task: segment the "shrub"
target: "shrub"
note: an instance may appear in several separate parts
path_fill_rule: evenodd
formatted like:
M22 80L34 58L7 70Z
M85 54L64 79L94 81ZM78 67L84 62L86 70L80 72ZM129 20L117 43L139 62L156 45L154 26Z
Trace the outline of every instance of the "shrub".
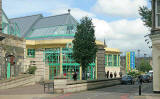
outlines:
M140 75L142 74L139 72L131 71L133 72L129 72L128 75L130 75L135 78L139 76Z
M30 66L28 69L28 73L31 74L35 74L35 72L37 68L36 66Z

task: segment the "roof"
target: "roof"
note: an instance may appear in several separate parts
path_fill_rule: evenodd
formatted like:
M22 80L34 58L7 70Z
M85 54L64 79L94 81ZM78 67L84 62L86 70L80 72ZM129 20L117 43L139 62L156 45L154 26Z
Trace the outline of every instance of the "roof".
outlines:
M23 17L10 19L10 23L12 24L16 23L19 28L21 37L26 37L29 32L33 26L36 22L37 21L39 21L37 20L43 16L40 14L37 15L27 16Z
M105 48L105 51L108 52L116 53L120 53L120 50L115 48Z
M57 26L62 25L75 24L79 23L68 13L66 14L57 15L53 16L41 18L34 26L33 29L40 28L44 28Z
M62 34L66 33L68 28L67 25L77 25L78 23L75 19L70 13L66 13L66 14L57 15L48 17L44 17L40 14L36 15L28 16L17 18L10 19L10 24L16 23L19 28L21 37L23 37L27 39L31 39L35 40L42 39L54 39L53 35ZM65 36L61 37L64 38L65 38ZM75 33L75 32L76 31L72 32ZM70 36L69 38L71 38Z

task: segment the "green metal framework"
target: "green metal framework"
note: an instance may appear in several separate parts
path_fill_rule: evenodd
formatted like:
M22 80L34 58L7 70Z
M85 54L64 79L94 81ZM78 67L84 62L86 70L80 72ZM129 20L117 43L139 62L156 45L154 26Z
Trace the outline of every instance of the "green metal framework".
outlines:
M49 64L49 79L52 80L54 79L54 76L58 76L59 73L60 75L60 49L58 48L54 49L45 49L44 54L45 52L45 62L48 66Z
M2 22L2 33L3 33L16 36L20 37L20 30L17 24L15 23L10 24L12 23L8 23Z
M89 65L87 69L87 80L91 80L96 79L96 71L95 62L94 62L90 64ZM88 73L89 73L89 74L88 75Z
M70 79L74 79L72 78L75 71L77 73L77 77L79 81L80 79L80 64L76 63L72 56L72 48L62 48L62 52L60 49L61 48L54 48L52 49L45 49L44 54L45 58L44 61L45 59L45 64L49 66L49 79L52 80L54 79L54 77L59 75L60 73L60 59L62 59L62 69L63 75L69 78ZM94 73L96 73L95 62L93 63L88 66L87 73L91 74L86 78L92 80L96 78L96 74ZM60 58L60 56L62 53L62 58Z
M120 66L120 55L114 54L105 54L105 66Z
M63 48L62 50L63 64L62 62L63 70L63 74L65 75L70 79L72 79L72 77L75 71L77 74L77 78L80 79L80 64L76 63L72 56L72 48Z
M113 65L112 56L110 53L108 56L108 66L112 66Z
M117 55L113 55L114 62L114 66L118 66L117 61Z
M61 37L61 36L65 37L70 36L68 37L72 36L72 38L75 34L76 30L76 25L72 24L65 24L67 25L62 25L49 27L45 27L32 29L31 33L32 34L24 39L36 39L41 38L56 37Z
M27 49L27 57L31 57L34 58L35 56L35 49Z

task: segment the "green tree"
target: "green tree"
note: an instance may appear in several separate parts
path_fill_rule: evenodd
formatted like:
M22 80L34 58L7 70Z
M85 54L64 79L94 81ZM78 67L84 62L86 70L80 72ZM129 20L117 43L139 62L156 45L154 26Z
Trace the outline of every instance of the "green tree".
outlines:
M143 59L142 61L141 59L140 67L140 71L145 72L150 72L148 71L153 69L152 68L149 63L149 61Z
M152 10L145 6L141 7L139 9L139 15L140 15L142 20L145 24L144 25L150 28L152 27Z
M92 21L92 19L87 17L83 17L80 21L80 24L77 25L77 32L75 34L73 42L72 40L73 44L73 57L77 63L79 63L82 67L83 74L87 69L87 66L95 60L96 56L97 48L95 40L96 40L94 27Z

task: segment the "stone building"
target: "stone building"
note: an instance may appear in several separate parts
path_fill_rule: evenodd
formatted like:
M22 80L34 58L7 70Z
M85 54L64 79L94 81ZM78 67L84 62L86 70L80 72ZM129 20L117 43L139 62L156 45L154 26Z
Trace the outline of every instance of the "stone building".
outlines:
M0 32L0 79L6 79L4 78L10 79L8 78L14 77L23 72L24 72L24 68L23 70L24 64L23 66L24 60L24 54L25 44L25 40L16 36L17 35L12 35L14 34L18 33L17 32L13 25L9 23L9 22L8 19L3 11L0 8L0 14L1 16L0 21L1 25ZM4 33L4 28L11 32L8 32ZM1 6L1 1L0 4ZM8 22L8 23L4 23L7 22ZM8 35L9 34L11 35Z
M152 0L152 28L151 32L150 37L152 41L152 55L153 59L152 57L153 61L153 91L156 92L160 92L160 0Z
M107 73L108 70L110 74L111 72L112 74L117 73L117 77L119 77L120 67L121 69L120 60L120 55L121 53L119 49L111 48L105 48L105 72Z
M41 14L10 19L4 18L10 21L3 20L3 32L11 35L15 35L17 36L25 39L25 48L26 46L24 53L24 66L23 68L25 72L30 66L36 66L37 68L36 72L35 73L36 81L45 80L54 80L55 76L63 75L69 77L67 78L72 79L73 73L77 71L79 81L80 80L82 79L82 67L72 59L72 48L73 46L72 41L74 37L76 31L76 27L78 23L76 19L69 13L65 13L67 14L55 15L57 16L44 17ZM117 66L117 68L119 68L118 61L119 58L117 50L115 51L113 49L103 48L105 47L103 43L103 42L96 40L96 43L98 47L98 51L96 54L96 60L95 60L88 66L87 71L88 75L87 79L93 80L94 79L103 79L105 76L105 64L105 54L107 55L111 53L112 56L115 53L115 56L112 57L116 60L115 62ZM114 69L114 72L115 71L119 72L119 69ZM110 68L108 65L108 68L112 69L114 68ZM12 31L17 31L16 33ZM12 26L13 26L15 27L13 29ZM11 28L11 30L7 30L9 29ZM9 22L9 25L5 25L8 24ZM3 16L6 17L6 15Z

